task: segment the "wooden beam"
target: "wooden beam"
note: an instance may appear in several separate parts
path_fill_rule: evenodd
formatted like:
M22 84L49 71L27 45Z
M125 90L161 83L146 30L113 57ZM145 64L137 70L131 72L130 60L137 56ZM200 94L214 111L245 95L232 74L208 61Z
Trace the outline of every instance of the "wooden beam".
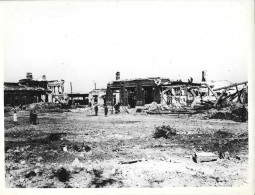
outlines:
M226 90L222 91L221 95L218 97L214 105L214 107L216 107L218 103L226 91L228 89L224 89Z
M212 92L212 93L217 99L217 95L207 83L204 83L204 85L206 85L208 89Z
M223 90L221 89L226 89L240 85L245 84L247 84L249 82L247 81L243 82L237 83L236 84L232 84L228 86L217 88L212 90L214 91Z
M237 93L239 102L242 103L241 101L240 94L238 90L238 87L236 86Z

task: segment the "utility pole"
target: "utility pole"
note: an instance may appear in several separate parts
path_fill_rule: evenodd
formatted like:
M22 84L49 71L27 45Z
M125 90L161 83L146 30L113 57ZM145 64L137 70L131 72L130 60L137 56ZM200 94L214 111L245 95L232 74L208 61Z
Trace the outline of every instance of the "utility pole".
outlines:
M96 82L93 80L95 88L96 90Z
M72 90L72 82L70 82L71 94L71 105L73 105L73 101Z

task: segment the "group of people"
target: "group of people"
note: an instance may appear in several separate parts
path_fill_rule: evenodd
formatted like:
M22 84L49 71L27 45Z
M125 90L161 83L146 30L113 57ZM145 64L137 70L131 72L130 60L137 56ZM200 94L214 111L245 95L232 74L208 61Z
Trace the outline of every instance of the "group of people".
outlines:
M106 104L105 103L104 108L105 116L109 115L108 114L108 108ZM94 109L95 111L95 116L99 115L98 114L98 105L95 105Z
M114 106L115 112L116 114L120 112L120 103L116 103ZM106 117L108 114L108 108L106 104L104 104L104 111ZM98 114L98 108L99 110L98 105L95 105L94 108L95 112L95 116L99 115Z
M35 110L31 111L33 110L30 111L29 123L35 125L37 124L36 120L37 122L37 114ZM13 116L13 121L15 125L18 123L17 117L18 119L17 115L17 111L15 109Z

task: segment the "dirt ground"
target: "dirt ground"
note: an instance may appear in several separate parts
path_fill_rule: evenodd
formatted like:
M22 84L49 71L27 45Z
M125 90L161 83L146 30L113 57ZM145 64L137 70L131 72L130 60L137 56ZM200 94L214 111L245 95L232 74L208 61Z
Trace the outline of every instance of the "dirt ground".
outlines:
M247 184L248 156L248 123L235 122L230 120L208 119L205 114L189 115L148 115L142 112L137 114L134 110L129 110L130 114L123 112L119 114L110 114L106 118L101 108L98 116L94 116L93 109L78 109L71 112L44 112L38 113L38 125L29 125L29 111L18 111L18 124L14 125L12 119L12 113L5 113L5 175L6 187L15 188L105 188L142 187L203 187L212 186L237 187ZM228 152L231 158L220 158L216 161L197 163L191 159L195 151L213 152L218 155ZM177 134L166 138L153 138L156 126L169 125L175 128Z

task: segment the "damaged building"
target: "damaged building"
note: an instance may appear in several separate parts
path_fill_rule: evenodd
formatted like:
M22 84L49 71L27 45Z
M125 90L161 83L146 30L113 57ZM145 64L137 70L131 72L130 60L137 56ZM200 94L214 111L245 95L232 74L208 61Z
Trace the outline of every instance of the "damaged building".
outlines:
M167 78L162 78L158 77L152 78L146 78L142 79L142 78L137 79L125 80L121 80L120 77L120 72L116 72L116 80L111 82L107 84L106 97L106 101L107 105L113 105L119 102L122 106L129 106L133 108L137 106L141 106L155 102L160 103L161 101L161 90L160 86L159 86L161 82L169 82L171 81Z
M52 92L49 95L49 102L62 102L67 101L67 96L68 95L64 94L64 85L65 81L62 79L60 80L52 80L47 82L48 86L48 89Z
M13 106L11 107L19 106L23 107L25 105L40 102L51 102L55 101L55 98L60 96L64 96L64 80L58 81L48 81L46 80L46 76L44 75L38 79L33 79L33 77L32 73L27 73L26 78L24 79L20 79L19 82L4 82L4 106Z
M106 102L105 103L106 99L106 89L92 89L94 90L90 91L88 97L90 106L91 105L97 104L100 105L104 105Z
M27 73L27 75L25 79L18 80L20 81L16 83L14 82L5 82L4 85L4 106L23 106L27 104L36 103L34 102L48 101L48 95L50 92L47 85L47 81L45 80L40 81L34 80L33 79L32 73Z
M106 101L108 105L114 105L119 102L122 106L129 106L130 108L134 108L137 106L143 106L147 104L151 104L153 102L171 107L194 107L198 103L204 103L215 101L219 96L217 92L213 90L214 85L211 85L210 82L207 82L207 75L206 71L202 71L202 79L201 83L194 83L192 78L189 79L188 82L183 82L180 80L173 81L167 78L154 77L152 78L144 78L125 80L121 80L119 71L116 74L116 80L111 82L107 85L106 97Z
M69 100L69 104L73 104L76 105L74 104L84 105L88 105L89 103L89 94L87 93L70 93L69 95L68 93Z

